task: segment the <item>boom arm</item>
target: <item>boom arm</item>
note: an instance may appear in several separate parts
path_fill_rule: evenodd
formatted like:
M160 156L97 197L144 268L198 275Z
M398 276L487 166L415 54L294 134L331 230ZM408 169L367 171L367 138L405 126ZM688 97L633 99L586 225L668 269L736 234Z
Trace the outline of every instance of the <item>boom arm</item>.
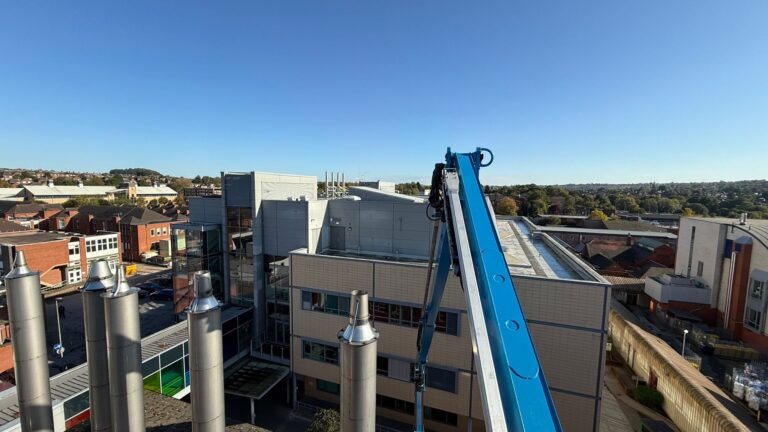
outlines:
M492 214L486 203L478 176L480 167L489 165L492 160L492 155L487 149L478 149L472 153L453 153L448 149L445 165L437 163L429 202L441 220L440 238L436 258L437 266L426 301L420 324L417 344L419 352L416 370L416 432L423 432L422 415L427 357L434 334L436 317L450 269L460 276L466 300L475 360L477 367L486 428L493 431L561 431L561 427L533 345L496 231ZM491 154L490 162L483 164L482 157L484 152Z

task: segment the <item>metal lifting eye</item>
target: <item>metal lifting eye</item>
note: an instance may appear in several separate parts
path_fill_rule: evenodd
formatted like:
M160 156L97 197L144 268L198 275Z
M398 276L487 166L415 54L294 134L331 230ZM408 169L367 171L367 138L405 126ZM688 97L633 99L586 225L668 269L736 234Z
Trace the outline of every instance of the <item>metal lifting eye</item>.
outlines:
M477 150L481 153L480 158L480 167L486 167L490 165L493 162L494 158L492 151L486 148L480 148ZM483 163L484 156L483 153L487 153L490 157L490 159L487 163Z

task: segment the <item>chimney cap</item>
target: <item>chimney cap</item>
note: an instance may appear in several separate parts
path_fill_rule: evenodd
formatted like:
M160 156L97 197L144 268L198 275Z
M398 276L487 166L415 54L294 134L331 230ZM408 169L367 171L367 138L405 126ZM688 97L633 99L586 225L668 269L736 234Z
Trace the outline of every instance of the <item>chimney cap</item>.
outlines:
M211 276L210 272L205 270L194 272L193 283L193 291L195 296L187 310L187 312L191 314L202 313L219 308L220 306L218 300L213 296Z
M101 296L105 297L110 298L120 297L132 294L138 293L138 289L131 287L127 281L124 274L123 268L120 265L117 272L114 285L111 290Z
M113 289L115 284L114 276L110 269L107 261L103 259L99 259L93 263L89 272L87 281L80 290L83 291L105 291Z
M36 273L29 268L27 264L24 251L17 251L16 253L14 265L13 269L4 277L12 279L14 278L23 277L30 274Z

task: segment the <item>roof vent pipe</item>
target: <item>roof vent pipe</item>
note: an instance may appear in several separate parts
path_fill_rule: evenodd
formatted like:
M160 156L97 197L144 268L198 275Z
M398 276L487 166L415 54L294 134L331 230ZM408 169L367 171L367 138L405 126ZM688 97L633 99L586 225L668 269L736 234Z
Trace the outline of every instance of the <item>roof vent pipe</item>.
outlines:
M219 302L213 295L210 271L199 271L194 273L194 286L195 297L187 311L187 318L190 354L189 359L191 386L192 418L192 432L223 432L225 428L225 408L223 363L221 310Z
M116 281L111 291L103 294L108 355L109 385L112 429L117 432L144 432L144 416L143 379L141 367L141 340L138 301L138 290L131 287L125 279L123 269L119 267Z
M746 225L747 223L748 213L744 212L740 214L739 224L742 225Z
M82 295L87 358L89 381L91 431L109 431L111 427L109 380L104 300L102 294L112 290L115 284L113 275L106 260L100 259L92 264L87 281L82 288Z
M43 302L40 283L39 273L31 270L27 265L23 251L17 251L14 268L6 275L8 312L11 331L12 345L21 428L22 432L33 431L53 432L54 427L47 358Z
M340 411L341 423L341 432L374 432L376 416L376 379L377 341L379 334L371 324L368 306L368 293L363 291L354 290L351 294L349 322L346 328L339 331L337 335L341 346L340 366L341 376L341 407Z

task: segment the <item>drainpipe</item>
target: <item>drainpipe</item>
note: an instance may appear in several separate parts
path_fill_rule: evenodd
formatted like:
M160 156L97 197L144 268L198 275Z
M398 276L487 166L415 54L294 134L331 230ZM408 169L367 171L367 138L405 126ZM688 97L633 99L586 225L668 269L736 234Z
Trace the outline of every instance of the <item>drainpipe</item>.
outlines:
M138 305L138 290L129 286L124 276L123 269L119 268L115 285L111 291L103 294L107 342L110 398L112 429L116 432L145 432L144 422L143 379L141 368L141 340Z
M223 365L221 309L219 303L213 295L212 290L211 276L209 271L199 271L194 273L194 285L195 297L187 311L187 319L189 336L192 415L192 432L223 432L225 428L225 407Z
M22 432L53 432L54 428L47 356L43 304L39 274L31 270L27 265L23 251L17 251L14 268L6 275L8 312L11 331L12 345L21 428Z
M100 259L92 264L86 284L82 288L82 295L89 383L90 417L91 431L109 431L111 427L111 420L108 363L104 300L102 295L113 289L115 284L113 275L106 260Z

